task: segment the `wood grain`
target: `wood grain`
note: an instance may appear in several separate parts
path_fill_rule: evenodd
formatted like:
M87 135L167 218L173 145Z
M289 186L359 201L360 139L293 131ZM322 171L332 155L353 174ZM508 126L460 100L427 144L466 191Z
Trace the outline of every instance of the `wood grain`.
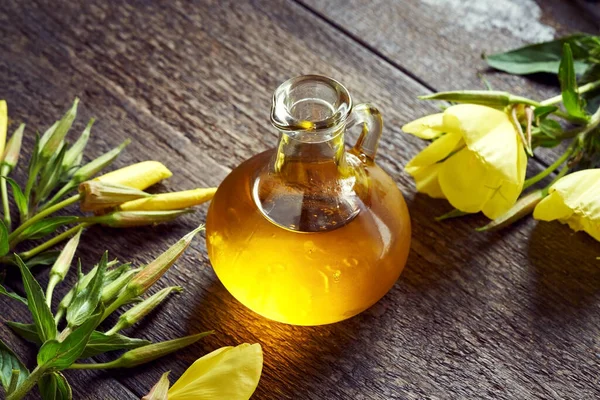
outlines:
M537 74L528 79L491 70L480 55L505 51L534 42L544 41L575 32L599 33L598 26L590 15L570 2L552 1L487 0L477 1L442 0L420 0L410 1L376 0L372 1L346 0L323 1L319 0L297 0L318 17L348 33L353 38L434 91L477 89L485 89L481 75L497 90L503 90L540 100L560 94L556 78L548 75ZM564 149L564 146L557 149L537 149L536 154L539 161L549 166Z
M135 370L69 375L81 398L98 398L84 392L121 389L115 398L141 397L167 369L176 377L196 358L220 346L248 342L262 343L266 363L255 399L317 399L524 398L578 399L600 397L598 385L600 274L597 264L598 244L584 234L573 234L563 226L528 220L500 233L483 235L472 232L485 221L479 216L438 224L432 218L449 210L446 203L415 194L413 184L401 168L424 144L399 132L401 124L436 109L414 98L429 89L389 62L299 5L290 1L131 2L117 6L99 1L85 3L38 1L24 5L12 0L0 12L0 90L9 103L12 118L29 122L27 149L31 148L32 127L44 128L66 109L74 96L82 96L80 130L91 115L97 116L89 157L96 156L130 136L134 141L115 166L151 158L165 162L175 174L159 191L218 184L227 173L244 159L275 144L276 135L267 123L272 91L281 81L298 74L316 72L334 76L345 83L358 101L376 101L387 121L378 159L408 197L414 228L412 248L407 268L390 294L366 312L345 322L323 327L301 328L270 322L246 310L225 291L210 268L203 240L198 240L158 285L182 284L187 290L169 301L146 322L126 332L158 341L215 328L217 333L185 351ZM123 231L94 228L87 231L80 253L88 266L98 259L104 247L120 259L145 263L204 219L204 207L198 214L171 225ZM448 71L460 72L459 66L448 63ZM44 282L46 271L41 268L36 275ZM0 308L7 309L7 299L0 298ZM13 276L9 283L18 289L17 279Z

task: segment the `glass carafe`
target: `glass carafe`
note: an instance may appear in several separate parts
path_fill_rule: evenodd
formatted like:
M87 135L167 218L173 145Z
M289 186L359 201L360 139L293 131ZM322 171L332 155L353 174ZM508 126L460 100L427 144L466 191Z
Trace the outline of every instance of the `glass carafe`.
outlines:
M218 277L231 294L250 309L268 318L281 322L300 325L315 325L331 323L354 316L377 302L394 284L404 267L410 247L410 219L404 199L394 182L374 161L382 128L382 119L377 109L369 104L353 105L348 91L337 81L323 76L308 75L294 78L282 84L274 93L271 120L280 133L277 147L252 157L231 172L219 187L208 211L206 229L209 258ZM344 137L345 131L355 125L362 126L362 132L356 144L346 152Z

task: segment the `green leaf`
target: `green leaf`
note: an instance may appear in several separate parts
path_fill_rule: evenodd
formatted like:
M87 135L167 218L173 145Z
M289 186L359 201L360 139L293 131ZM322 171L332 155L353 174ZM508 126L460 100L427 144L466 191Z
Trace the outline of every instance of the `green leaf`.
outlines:
M60 251L46 251L35 256L27 260L26 264L30 269L36 266L41 265L52 265L60 254Z
M62 370L69 367L72 364L80 357L89 341L91 334L101 321L103 311L103 307L99 307L96 313L85 320L79 327L75 329L61 342L53 339L45 342L39 351L37 357L38 365L51 370Z
M20 371L18 379L17 387L28 377L29 371L9 347L0 339L0 380L5 391L8 390L11 380L13 370L18 370Z
M29 324L21 323L13 321L6 321L6 323L12 331L22 338L28 341L38 345L42 344L36 328L34 324Z
M552 113L558 110L558 107L554 106L539 106L541 107L536 107L534 110L534 118L537 120L542 120Z
M70 327L78 326L81 324L93 314L100 302L108 259L108 252L105 252L93 277L89 284L84 288L78 291L73 300L67 308L67 320Z
M79 218L75 216L60 216L58 217L50 217L36 222L23 231L20 236L31 240L39 239L44 237L56 231L60 227L75 221Z
M588 35L580 34L576 34L555 40L526 46L506 52L494 54L485 57L488 64L493 68L513 74L527 74L543 72L557 74L562 57L563 45L566 43L570 45L573 51L574 59L574 70L576 74L582 74L588 67L592 63L588 61L590 52L593 47L593 37Z
M1 284L0 287L0 295L4 295L8 297L21 302L26 305L28 305L27 299L23 298L23 297L13 292L8 292Z
M42 289L31 273L29 269L23 262L20 257L16 255L16 261L21 273L22 279L26 294L27 294L28 306L40 337L44 341L54 339L57 335L57 331L54 318L46 302Z
M66 153L67 146L63 144L57 154L53 155L44 167L41 173L39 183L36 192L36 201L44 201L60 182L62 177L65 172L62 168L63 159Z
M11 186L13 193L14 200L18 208L21 217L21 221L23 221L25 217L28 213L28 202L26 197L23 193L20 187L17 182L10 178L6 177L5 178Z
M569 44L564 43L563 54L558 73L561 87L563 103L567 111L570 115L584 119L587 119L587 115L583 108L581 99L578 92L573 60L573 56Z
M53 372L43 376L38 383L39 390L43 400L72 400L72 389L64 376L59 372Z
M542 132L552 139L554 139L559 136L563 133L563 130L561 126L557 121L550 119L544 119L540 124L539 126Z
M136 338L132 338L119 334L107 335L98 331L94 331L91 336L89 341L84 351L79 358L83 359L87 358L110 351L128 349L126 350L137 348L151 344L151 342L146 340Z
M6 226L3 221L0 220L0 256L3 256L7 254L10 250L10 248L8 238L8 231Z

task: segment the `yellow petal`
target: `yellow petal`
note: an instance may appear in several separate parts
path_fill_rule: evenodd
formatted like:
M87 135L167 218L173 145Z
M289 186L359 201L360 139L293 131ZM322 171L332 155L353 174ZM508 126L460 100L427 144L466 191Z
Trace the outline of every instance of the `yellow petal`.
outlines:
M137 199L120 204L119 209L125 211L134 211L173 210L186 208L201 204L212 199L217 189L218 188L199 188L191 190L178 192L158 194L150 197Z
M415 172L420 168L432 165L442 160L452 153L461 142L461 134L452 132L442 136L433 142L418 154L405 166L405 170L412 175Z
M8 123L8 117L7 104L5 100L0 100L0 155L4 154L4 149L6 140Z
M257 387L261 374L263 361L262 350L259 344L243 344L236 347L224 347L202 357L192 364L169 390L168 395L168 400L248 400Z
M563 223L567 223L574 231L583 230L600 242L600 169L590 169L576 172L563 177L550 188L550 194L540 202L534 211L534 218L547 221L557 219Z
M442 112L437 114L429 115L413 121L401 127L403 131L423 139L431 140L439 136L446 131L443 125L443 116Z
M415 181L417 191L428 195L434 198L445 198L438 181L438 176L441 165L440 163L416 169L412 175Z
M444 112L444 121L446 125L459 124L462 135L467 147L486 163L502 175L504 180L514 183L519 183L524 171L520 171L520 154L525 154L518 134L513 124L506 113L486 106L467 104L462 104L450 107Z
M494 174L473 152L465 148L444 161L439 173L439 182L443 193L450 203L456 208L464 212L473 213L481 211L485 203L490 199L493 194L494 189L500 185L501 178L498 174Z
M161 163L157 161L145 161L128 166L108 173L97 178L99 181L123 185L138 189L143 190L159 182L172 176L171 171Z

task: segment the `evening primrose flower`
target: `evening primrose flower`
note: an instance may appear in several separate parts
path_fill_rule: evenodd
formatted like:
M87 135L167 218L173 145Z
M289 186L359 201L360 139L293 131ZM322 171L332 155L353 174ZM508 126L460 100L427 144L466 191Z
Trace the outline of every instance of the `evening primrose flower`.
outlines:
M143 190L159 182L172 176L172 172L168 168L158 161L144 161L107 173L95 179L99 181L118 184L138 189Z
M548 196L543 199L536 207L533 214L535 219L546 221L557 220L570 226L575 231L583 230L600 242L600 169L589 169L572 173L560 179L550 187Z
M206 400L220 399L237 400L248 400L257 387L262 370L263 362L262 350L260 344L242 344L236 347L224 347L214 351L202 357L192 364L168 391L168 400L195 400L199 399Z
M218 188L198 188L192 190L177 192L159 194L126 202L120 205L119 209L123 211L155 211L162 210L162 211L188 208L205 202L211 200Z
M425 139L435 139L431 144L409 162L404 169L415 178L417 190L436 198L445 198L458 210L469 213L482 212L489 218L494 219L506 212L516 201L523 188L527 163L527 157L519 136L508 115L501 111L485 106L469 104L462 104L449 107L442 113L431 115L412 122L403 127L403 131Z

